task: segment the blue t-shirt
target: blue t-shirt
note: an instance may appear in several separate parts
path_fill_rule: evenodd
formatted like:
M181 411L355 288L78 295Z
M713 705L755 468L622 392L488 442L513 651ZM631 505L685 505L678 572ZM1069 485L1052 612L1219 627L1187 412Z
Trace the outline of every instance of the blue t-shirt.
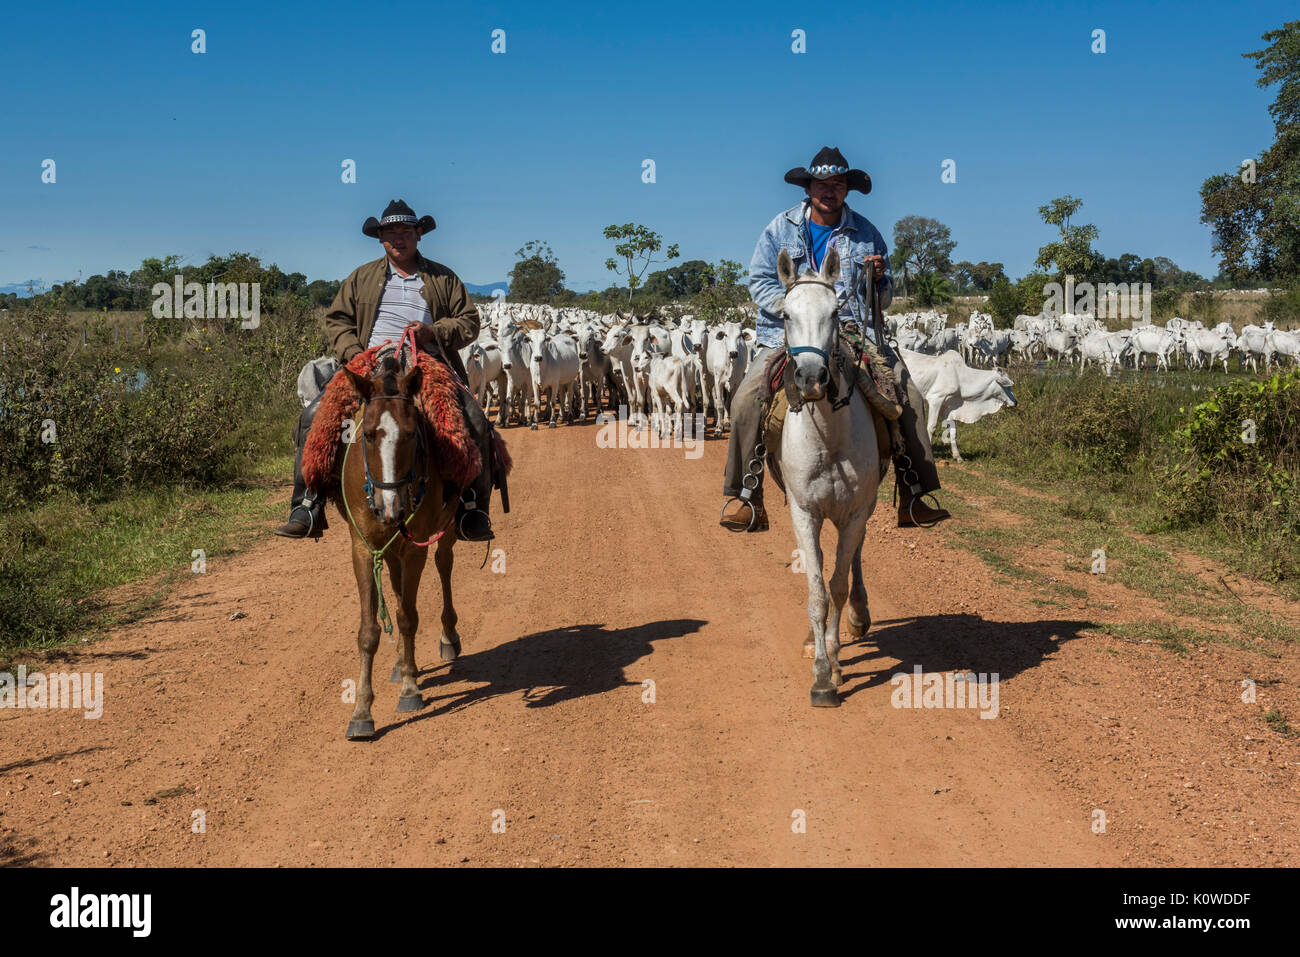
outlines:
M811 252L813 268L820 269L830 235L834 230L835 226L823 226L809 219L808 223L811 233L812 247Z

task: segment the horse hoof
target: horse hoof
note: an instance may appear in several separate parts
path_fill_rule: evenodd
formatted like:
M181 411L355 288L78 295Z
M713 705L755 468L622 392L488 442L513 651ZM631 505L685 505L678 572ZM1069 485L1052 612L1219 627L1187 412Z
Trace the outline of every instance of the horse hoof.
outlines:
M811 705L816 708L836 708L840 706L841 702L838 693L834 687L824 688L813 687L810 694L811 700Z
M400 665L400 663L396 663L390 675L389 682L392 683L399 683L402 679Z
M534 430L534 431L538 429L538 427L536 423L535 423L530 426L530 430Z
M423 701L421 696L417 694L415 695L406 695L399 697L398 703L396 709L398 713L405 713L418 711L422 709L423 705Z
M349 722L346 734L347 740L364 740L373 737L375 730L375 726L373 720L353 720Z
M848 630L850 635L857 638L862 638L868 633L871 623L869 611L864 618L859 618L855 610L850 607L847 619Z
M439 649L440 659L445 662L455 661L458 657L460 652L460 643L454 643L440 642Z

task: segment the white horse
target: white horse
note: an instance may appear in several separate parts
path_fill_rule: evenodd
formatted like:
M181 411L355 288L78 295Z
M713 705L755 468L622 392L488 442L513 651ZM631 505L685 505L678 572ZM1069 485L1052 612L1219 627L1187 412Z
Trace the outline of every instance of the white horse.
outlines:
M788 254L783 250L778 257L778 275L786 289L784 304L786 345L793 368L793 382L804 403L797 413L792 407L784 423L779 459L799 548L804 559L809 586L808 613L812 630L803 650L814 658L811 702L814 707L839 707L840 701L837 690L843 679L839 659L839 625L846 598L849 604L848 627L854 637L864 636L871 624L860 559L866 524L876 505L881 466L871 411L856 386L851 358L840 353L838 309L834 280L839 270L839 255L830 249L819 273L809 270L799 277ZM824 581L820 533L825 520L831 521L837 529L836 563L830 582L830 605Z

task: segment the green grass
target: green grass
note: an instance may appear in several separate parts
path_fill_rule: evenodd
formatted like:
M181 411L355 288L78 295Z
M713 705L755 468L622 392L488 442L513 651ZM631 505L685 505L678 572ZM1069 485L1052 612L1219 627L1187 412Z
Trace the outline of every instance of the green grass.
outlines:
M22 601L5 603L20 612L6 621L0 608L0 668L28 651L46 649L72 641L99 637L108 629L145 617L183 576L191 574L192 551L203 549L209 572L215 563L262 540L268 524L283 514L283 504L273 504L292 472L293 460L288 453L269 454L252 465L244 477L221 488L174 488L129 491L106 501L86 504L66 495L27 511L11 511L0 516L0 566L6 570L6 587L22 589ZM111 602L107 596L113 589L139 582L141 587Z
M1221 585L1211 585L1184 568L1173 551L1199 552L1180 534L1143 535L1122 520L1126 513L1119 495L1095 492L1085 495L1041 479L1003 478L1004 471L984 463L958 470L944 470L944 505L954 513L954 521L940 526L949 539L979 557L994 572L997 582L1028 590L1036 606L1076 607L1088 600L1087 577L1092 575L1095 548L1105 550L1105 579L1157 602L1170 617L1219 626L1243 636L1239 639L1212 629L1174 624L1108 624L1108 633L1138 641L1149 641L1180 655L1196 644L1222 643L1269 655L1268 643L1300 641L1300 630L1288 621L1241 601ZM993 523L982 518L990 506L1016 517L1015 521ZM1123 611L1123 598L1117 598L1118 606L1092 599L1092 608Z
M1272 709L1263 715L1264 719L1271 729L1284 736L1291 736L1295 734L1295 730L1291 727L1282 713L1276 709Z
M1161 495L1167 486L1166 470L1181 459L1174 431L1188 423L1191 407L1210 398L1214 388L1244 378L1235 372L1126 373L1110 381L1099 375L1012 369L1018 405L958 431L963 454L974 469L1050 495L1062 502L1059 519L1092 522L1100 528L1119 522L1127 528L1157 536L1160 544L1200 554L1247 576L1273 583L1287 596L1300 602L1300 539L1277 521L1212 520L1179 528Z

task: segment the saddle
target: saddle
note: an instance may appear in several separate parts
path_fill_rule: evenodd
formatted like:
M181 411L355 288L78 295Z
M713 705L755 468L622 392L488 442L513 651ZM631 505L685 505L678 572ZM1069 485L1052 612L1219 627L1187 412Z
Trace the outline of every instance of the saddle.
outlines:
M441 476L464 487L471 483L481 469L481 455L469 432L457 396L459 385L455 372L443 361L423 352L415 360L424 372L418 402L430 429L431 448ZM343 422L358 415L362 400L347 375L336 375L330 380L304 444L302 462L302 476L309 489L321 490L331 487L338 476ZM355 374L370 376L382 359L391 357L394 345L386 344L363 351L346 365ZM410 363L404 357L396 360L400 370Z
M898 422L903 410L903 400L899 386L883 357L869 340L856 340L841 334L836 357L840 372L852 356L855 384L872 414L880 462L880 479L885 479L890 463L904 448ZM779 488L785 493L784 482L780 472L778 455L785 418L790 410L799 411L805 403L793 381L793 366L786 350L777 350L768 358L764 371L761 395L765 405L763 420L763 440L767 451L766 467Z

